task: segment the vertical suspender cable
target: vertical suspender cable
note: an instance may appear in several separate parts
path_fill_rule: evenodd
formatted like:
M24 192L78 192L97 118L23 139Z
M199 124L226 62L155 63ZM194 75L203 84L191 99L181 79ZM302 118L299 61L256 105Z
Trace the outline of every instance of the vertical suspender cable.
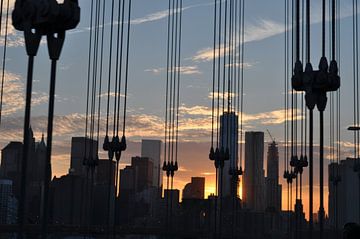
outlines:
M113 123L114 121L113 130L114 134L113 132L114 137L118 137L119 121L119 111L118 113L119 108L118 105L120 105L120 94L121 84L122 50L123 45L124 19L124 10L125 0L121 0L123 1L119 1L117 25L118 25L117 30L116 50L115 81L115 87L114 102ZM117 163L118 165L118 161L117 159Z
M177 96L177 102L176 111L177 109L176 116L176 146L175 159L175 163L179 162L178 161L178 153L179 133L179 124L180 104L180 97L181 77L181 50L182 30L182 12L183 0L180 0L179 15L179 35L178 54L178 70L177 72L178 76L178 80L177 91L178 89Z
M91 72L92 60L91 62L92 56L92 50L93 30L94 0L91 1L90 16L89 38L88 57L87 78L87 82L86 103L85 124L84 146L84 152L83 165L87 164L88 155L87 157L88 148L87 150L89 127L89 111L90 105L89 107L90 97ZM88 170L87 173L85 185L85 188L82 188L82 197L81 195L82 200L87 200L88 188ZM83 203L81 207L81 223L84 223L84 221L87 217L86 215L87 209L86 207L87 203ZM86 195L86 197L83 196ZM71 220L73 220L72 217Z
M172 198L173 194L172 189L172 181L171 168L173 164L172 150L173 144L172 140L173 132L173 127L172 123L173 115L173 98L174 96L173 91L173 87L175 83L174 80L174 38L175 12L175 1L177 0L172 0L171 19L171 33L170 54L170 83L169 92L170 90L169 99L169 119L168 126L169 124L168 147L168 158L170 162L169 167L169 171L170 175L169 180L170 180L169 203L168 207L169 215L168 221L169 219L169 229L171 233L172 223Z
M219 1L219 20L218 41L218 57L217 78L217 112L216 116L217 120L217 129L216 136L217 144L216 142L217 147L216 151L219 157L220 151L220 131L219 133L220 127L220 96L221 74L221 56L222 24L222 5L223 5L222 1ZM216 169L216 189L215 210L215 237L217 237L218 231L218 214L219 204L220 184L219 179L220 181L220 176L219 161L218 157L214 160L218 160L217 161L215 165Z
M118 2L117 33L116 41L115 74L114 101L113 124L113 142L119 143L118 132L119 122L118 118L119 116L118 109L117 105L120 104L118 98L121 93L119 89L118 84L120 85L119 81L121 80L121 72L119 75L119 66L121 69L122 61L122 51L123 35L124 13L124 8L125 0L123 0ZM115 170L114 205L115 209L114 214L113 233L113 237L115 237L115 231L117 216L117 199L118 177L120 154L115 153L115 159L116 161ZM121 42L121 53L119 56L120 46L120 40ZM119 35L121 31L121 36Z
M211 143L209 157L211 160L215 160L214 138L214 132L215 128L214 123L215 119L215 89L216 61L216 47L217 39L216 35L217 25L217 0L214 0L214 8L213 37L213 53L212 72L212 100L211 104L212 106L211 125Z
M128 92L128 88L129 68L129 61L130 45L131 25L131 16L132 0L129 0L128 16L128 20L127 39L126 54L125 73L125 80L124 99L124 106L123 111L124 109L123 116L123 137L125 137L126 131L126 120L127 104Z
M112 179L111 174L112 176L112 170L113 154L112 149L108 148L109 140L109 135L108 137L109 130L110 98L111 81L112 71L112 64L113 42L113 38L114 18L115 0L112 0L111 9L111 13L110 34L109 52L109 56L108 79L108 88L107 97L106 130L106 135L104 140L104 144L103 146L104 150L109 150L108 154L109 158L109 168L108 172L109 178L108 186L107 205L107 227L108 225L107 238L111 237L110 236L110 231L109 233L110 225L110 209L111 191Z
M336 96L337 105L336 109L337 111L336 116L337 114L337 128L336 132L337 150L336 161L337 165L339 165L341 156L340 146L341 136L340 129L341 131L341 103L340 99L341 93L341 89L339 89ZM337 11L337 30L336 28L337 34L337 45L338 55L337 53L339 67L341 70L341 58L340 53L341 55L341 51L340 34L341 36L340 21L341 18L340 13L340 1L336 1ZM335 190L336 191L335 206L336 211L335 212L335 223L336 235L338 235L338 217L339 219L338 212L338 183L336 183ZM338 166L335 174L338 182L341 180L339 173L339 168Z
M100 0L97 0L95 8L94 31L94 44L93 48L94 52L93 57L93 71L92 80L90 116L90 131L89 148L89 152L87 160L87 175L90 170L90 181L87 177L86 182L87 186L89 187L85 203L87 212L88 210L87 218L90 218L87 220L88 230L88 234L90 234L90 226L92 222L92 216L91 211L92 213L94 186L94 174L95 166L97 162L97 158L94 158L93 154L95 145L94 144L95 121L96 107L96 93L97 85L98 63L99 39L100 12L101 7L100 4ZM89 141L85 138L85 144ZM85 150L85 154L87 153Z
M172 121L170 122L171 126L171 164L173 168L174 166L174 162L175 130L175 115L176 109L175 111L176 99L176 90L177 66L177 41L178 13L178 5L179 1L177 0L176 1L176 5L174 1L173 23L174 28L173 29L173 43L174 41L173 48L172 69L171 71L173 80L172 107L171 109ZM170 226L172 229L173 225L172 226L173 219L173 184L174 172L175 171L171 170L171 181L170 214Z
M107 104L106 123L106 132L105 141L109 141L108 135L109 129L109 117L110 111L109 113L110 107L110 97L111 91L110 93L111 85L112 67L112 63L113 43L113 34L114 22L114 18L115 0L112 0L111 9L111 14L110 33L109 53L108 80L108 85L107 100Z
M242 170L243 160L243 125L244 105L244 69L245 61L244 63L245 53L245 0L242 0L241 19L241 41L240 39L241 45L241 60L240 64L241 70L241 76L240 80L241 84L240 91L240 99L241 103L240 110L241 114L240 121L240 170Z
M320 163L320 206L319 213L320 211L319 219L320 235L320 239L324 238L323 237L324 227L324 173L324 114L323 110L320 110ZM322 56L325 57L326 45L326 0L323 0L322 9Z
M9 2L7 5L6 21L4 39L4 44L2 64L2 76L1 83L0 102L0 124L1 126L2 119L3 101L3 93L5 77L6 56L7 50L8 29L8 24L9 6ZM5 0L1 0L0 7L0 35L1 37L2 24L3 6L3 1Z
M169 159L167 153L168 130L168 115L169 93L169 83L170 79L169 75L170 59L170 40L171 8L171 0L169 0L168 5L168 9L167 38L167 56L166 77L166 89L165 110L165 123L164 130L165 128L164 147L164 161L163 170L166 171L167 180L167 184L166 188L167 192L166 199L166 230L168 230L168 215L169 193L169 175L168 171Z
M309 108L309 162L309 238L312 239L313 231L313 108ZM310 44L310 10L310 0L306 0L306 66L307 68L311 67L310 58L311 45Z
M106 6L106 2L107 1L103 0L102 13L101 32L101 37L100 52L100 56L99 75L100 79L99 80L98 102L98 107L97 114L98 112L97 119L97 140L96 138L97 144L97 149L99 149L100 133L101 112L101 105L102 91L102 87L103 67L104 49L104 45L105 25L105 20Z
M226 56L228 48L227 43L228 39L227 38L227 32L228 8L228 4L230 0L225 0L225 4L224 23L224 36L223 63L223 83L222 104L222 109L223 123L224 125L225 109L225 103L226 97L225 93L226 85ZM223 165L221 162L220 169L220 187L219 185L220 191L220 205L219 210L220 208L219 215L219 236L221 239L222 233L222 223L223 201ZM224 141L224 126L222 131L221 129L221 152L222 150L225 155L225 149L224 145L226 141Z

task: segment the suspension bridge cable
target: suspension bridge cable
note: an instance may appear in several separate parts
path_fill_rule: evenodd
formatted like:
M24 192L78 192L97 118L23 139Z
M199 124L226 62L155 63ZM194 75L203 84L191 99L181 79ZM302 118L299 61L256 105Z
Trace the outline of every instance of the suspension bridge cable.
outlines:
M113 137L112 142L114 147L118 147L118 143L120 145L118 133L119 122L118 117L119 119L118 105L120 105L120 98L117 98L121 95L120 88L121 90L119 80L121 83L121 72L119 75L119 68L122 64L122 51L123 39L124 17L124 8L125 0L121 0L123 1L118 1L117 24L116 48L115 65L115 72L114 101L113 108L114 106L113 113ZM115 153L115 158L116 162L115 167L114 202L115 207L113 227L113 236L115 239L115 232L117 216L117 199L119 175L119 163L121 154L117 150Z
M90 188L88 197L86 200L86 207L88 211L88 217L91 218L91 212L93 208L94 180L94 173L95 167L97 163L97 156L93 154L95 145L94 144L95 121L96 107L96 96L97 84L98 64L99 42L99 33L100 21L101 9L100 0L97 0L95 10L95 22L94 31L95 33L93 61L93 73L92 94L90 120L90 126L89 155L87 159L87 164L88 172L90 169ZM88 221L88 234L90 234L90 226L92 222L90 218ZM87 139L85 137L85 144L87 143ZM89 179L87 177L87 185Z
M130 46L131 26L131 16L132 4L132 0L129 0L128 5L128 20L127 37L126 54L125 73L124 95L123 118L123 138L125 138L126 132L126 117L127 109L128 89L129 69L129 62Z
M86 102L85 124L84 146L84 152L83 165L87 165L87 151L88 153L87 145L87 141L89 130L89 118L90 104L89 106L90 98L90 93L91 77L92 55L93 28L94 12L94 0L92 0L91 3L90 11L89 36L88 57L87 78ZM85 224L84 222L85 218L87 218L86 214L87 210L86 203L83 203L81 209L81 223ZM82 194L88 195L88 190L87 180L86 181L86 185L82 189ZM86 179L89 179L88 178L88 170L87 173Z
M89 124L89 111L90 105L89 107L90 97L90 88L91 80L90 82L91 76L91 72L92 60L91 62L92 56L92 50L93 30L93 24L94 4L94 0L91 0L90 20L89 42L88 53L88 58L87 77L87 85L86 102L85 131L85 138L84 147L85 157L86 159L87 148L87 144L86 140L88 136Z
M220 117L220 96L221 76L221 53L222 27L222 3L223 5L222 1L219 1L219 36L218 43L219 41L218 52L218 65L217 74L218 72L217 81L217 127L217 149L221 148L220 147L220 137L221 137L219 132L220 128L220 121L219 123ZM225 48L224 45L223 48Z
M99 148L100 136L100 132L101 112L101 105L102 91L102 87L103 67L104 49L104 45L105 25L105 20L106 6L106 2L107 1L103 0L102 12L101 31L101 37L100 52L100 56L99 75L99 87L98 96L97 123L97 134L96 138L97 146L97 151ZM92 207L93 209L93 204Z
M243 125L244 105L244 70L245 64L244 60L245 56L245 0L242 0L241 19L241 59L240 64L241 70L240 85L241 83L240 92L240 99L241 103L240 110L241 114L240 119L240 169L242 172L243 158Z
M215 72L216 64L216 43L217 37L216 33L217 27L217 0L214 0L214 13L213 40L213 53L212 72L212 103L211 128L211 150L210 154L213 153L214 153L214 126L215 108L215 80L216 70Z
M169 0L168 2L168 6L167 33L167 54L166 59L167 57L166 70L166 85L165 114L165 122L164 131L165 129L164 138L164 157L163 170L164 172L165 170L167 179L166 184L167 195L166 196L166 230L168 230L168 220L169 214L168 210L169 202L169 173L168 169L169 163L170 162L168 156L167 152L168 128L168 116L169 94L169 85L170 78L169 74L170 66L170 40L171 18L171 0Z
M173 86L172 91L172 106L170 110L172 118L171 123L170 121L171 129L171 183L170 206L170 229L172 229L173 225L172 226L173 220L173 191L174 175L174 171L172 170L174 166L174 162L175 130L175 111L176 97L176 93L177 59L177 41L178 13L178 6L179 2L178 0L174 0L173 7L173 26L172 33L173 37L172 64L172 68L171 70Z
M111 87L112 67L112 63L113 43L113 36L114 20L115 0L112 0L111 9L111 13L110 32L109 53L108 72L108 83L107 102L106 121L106 134L105 138L104 147L106 142L109 142L108 134L109 130L110 102L110 96L111 92L110 91ZM107 150L106 146L104 149Z
M9 7L9 1L7 4L5 29L4 40L4 44L2 64L2 76L1 83L0 102L0 124L1 126L2 119L3 103L4 87L5 77L6 57L7 49L8 31L8 27ZM3 1L5 0L1 0L0 7L0 37L1 35L2 25L3 5Z
M336 104L337 126L336 135L337 147L336 164L339 165L341 156L341 150L340 146L341 138L341 131L340 133L341 127L341 89L339 89L336 95ZM338 53L337 54L339 69L341 69L341 42L340 44L341 36L341 31L340 21L341 17L340 6L340 1L336 1L337 11L337 29L336 27L337 35L337 49ZM338 212L338 183L336 183L335 186L335 194L336 192L335 199L335 225L336 233L338 233L338 217L339 219ZM341 180L339 173L339 167L337 167L336 174L335 173L337 181L338 182L342 181ZM341 75L340 71L339 70L339 75Z
M313 108L309 108L309 115L308 119L309 123L309 238L311 239L312 238L313 230ZM310 0L306 0L306 69L307 69L311 70L312 68L310 61L311 43L310 38L311 30L310 23L311 25L310 18L311 8L310 4ZM305 125L306 131L304 132L307 132L307 122ZM307 136L306 134L305 139L306 141Z
M100 76L99 84L98 103L98 110L97 129L97 143L99 147L100 135L100 131L101 125L100 127L101 117L101 108L102 88L102 82L103 70L104 50L104 44L105 28L105 24L106 4L106 0L103 0L103 10L102 15L101 32L100 59L100 64L99 68Z
M180 97L181 77L181 53L182 29L182 18L183 0L180 0L179 15L179 36L178 55L178 73L177 71L178 77L178 83L177 90L178 88L177 97L177 102L176 125L176 146L175 161L177 164L178 160L178 153L179 133L179 124L180 104Z
M107 206L107 221L106 225L108 226L108 230L107 237L108 239L110 236L109 230L110 228L110 208L111 192L112 178L111 176L113 171L112 169L112 165L114 154L113 150L111 149L109 137L108 132L109 134L109 128L110 106L110 97L112 70L112 62L113 44L114 18L115 4L115 0L112 0L111 7L111 13L110 32L109 50L108 71L108 81L107 98L106 121L106 132L103 147L104 151L108 151L109 163L108 175L109 175L108 185Z
M118 108L117 106L119 102L118 101L120 93L119 89L121 89L121 87L117 85L119 84L120 85L119 81L121 81L121 72L119 75L119 67L121 70L122 60L122 46L123 42L124 14L124 8L125 0L121 0L123 1L118 1L118 8L117 29L116 45L115 70L115 83L114 90L115 88L114 97L114 102L113 123L114 121L113 128L113 138L118 137L118 129L119 125L118 114ZM118 161L118 158L115 159Z

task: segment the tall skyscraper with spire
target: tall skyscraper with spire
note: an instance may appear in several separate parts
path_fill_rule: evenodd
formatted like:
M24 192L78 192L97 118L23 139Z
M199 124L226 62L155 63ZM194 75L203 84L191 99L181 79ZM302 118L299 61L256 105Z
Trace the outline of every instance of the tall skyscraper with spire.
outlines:
M272 141L272 142L268 144L267 161L267 176L265 180L266 188L266 209L267 211L278 212L281 210L281 191L282 189L280 184L279 186L279 156L278 147L275 141Z
M243 201L245 207L251 210L262 212L265 210L265 189L264 164L264 132L246 132L245 137L245 167L243 181Z

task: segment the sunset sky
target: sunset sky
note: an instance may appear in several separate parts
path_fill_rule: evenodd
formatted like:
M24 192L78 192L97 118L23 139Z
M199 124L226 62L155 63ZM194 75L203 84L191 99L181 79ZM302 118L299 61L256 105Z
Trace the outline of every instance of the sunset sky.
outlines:
M185 184L190 181L190 176L206 176L206 194L214 192L214 168L208 157L211 126L211 98L213 11L213 0L184 0L183 17L182 70L180 131L180 171L176 174L175 183L176 187L182 190ZM280 145L280 176L283 171L283 155L284 93L284 0L250 0L246 2L245 31L245 95L244 124L245 130L265 131L269 129ZM127 134L129 146L121 161L123 166L129 163L131 156L140 155L140 142L142 138L163 139L164 115L167 20L167 0L133 0L129 88L128 123ZM85 122L87 66L90 0L79 0L82 11L81 22L77 29L67 33L67 37L59 64L56 93L54 140L52 164L54 175L59 176L67 173L70 161L70 147L71 137L84 135ZM21 141L24 110L25 84L27 61L21 33L10 28L10 46L8 50L4 99L4 115L0 131L0 145L2 149L9 141ZM342 113L341 134L342 159L352 154L352 135L345 130L352 122L352 80L352 15L351 0L342 0L341 5L341 33L343 37L341 41ZM38 140L46 130L47 120L47 106L50 71L50 64L45 40L35 61L33 103L31 124ZM314 67L318 65L320 52L320 8L319 1L312 1L313 22L312 27L312 60ZM308 209L307 196L307 172L305 172L304 207ZM315 144L318 145L318 117L315 113ZM286 183L281 179L283 186L283 208L286 209ZM110 17L108 12L105 30L109 35ZM315 156L315 170L318 170L317 150ZM327 120L325 127L327 139L329 124ZM315 196L318 197L318 187L315 185ZM268 143L271 139L265 133L265 138ZM106 112L104 100L102 114ZM317 199L314 209L318 208ZM318 186L318 177L314 180ZM325 182L327 186L327 172Z

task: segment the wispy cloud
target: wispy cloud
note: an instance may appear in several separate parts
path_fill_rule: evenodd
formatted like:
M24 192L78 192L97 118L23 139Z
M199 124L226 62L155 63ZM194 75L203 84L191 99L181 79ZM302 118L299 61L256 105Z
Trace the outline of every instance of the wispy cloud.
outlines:
M244 39L245 43L259 41L284 32L284 25L268 19L259 19L254 23L246 25L245 29L245 33ZM212 47L208 47L198 51L192 58L193 61L211 61L214 57L214 51ZM221 57L229 53L230 48L225 46L224 44L220 44L217 48L215 52L215 58ZM239 47L240 43L239 41L236 46Z
M160 20L165 18L168 17L169 13L169 10L160 10L162 11L155 12L142 17L133 19L131 20L131 24L136 25L140 24L147 23ZM205 4L199 4L187 6L182 8L180 11L184 11L190 9L199 7L210 6L214 4L212 3L207 3ZM175 11L175 13L178 13L178 11ZM170 14L172 15L172 11Z
M3 109L2 113L4 117L15 113L23 109L25 104L24 91L25 87L25 83L22 78L18 75L10 72L5 72L4 79L3 105ZM47 102L48 97L46 93L40 92L33 92L32 99L32 105L34 106L42 104Z
M245 43L260 41L277 35L285 32L285 28L284 24L270 19L259 18L252 23L246 24L245 29L245 34L244 39ZM192 58L193 61L210 61L214 58L213 47L207 47L196 52L196 53ZM341 7L341 18L345 18L351 16L352 16L352 9L349 3L343 3ZM228 54L229 48L224 49L224 44L220 44L217 48L216 54L215 55L215 59L222 56ZM312 10L311 23L316 24L321 22L322 20L321 16L313 11ZM218 54L218 48L220 48L220 54ZM320 9L320 5L315 7ZM240 42L235 45L239 46ZM326 21L329 21L328 17Z
M203 73L199 70L198 66L182 66L180 67L176 67L173 72L178 71L180 71L181 74L186 75L202 74ZM146 69L145 72L150 72L156 75L158 75L164 72L166 72L166 69L164 68L154 68L150 69ZM171 70L168 71L171 72Z

